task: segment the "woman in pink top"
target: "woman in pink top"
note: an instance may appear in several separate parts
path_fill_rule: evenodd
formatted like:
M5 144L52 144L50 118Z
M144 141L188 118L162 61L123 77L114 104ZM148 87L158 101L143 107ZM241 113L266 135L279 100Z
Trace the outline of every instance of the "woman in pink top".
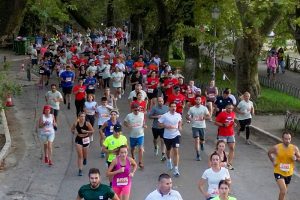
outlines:
M134 175L134 174L137 169L137 165L135 161L132 158L128 157L128 148L125 144L119 147L119 149L118 156L113 160L109 167L107 171L107 176L112 177L112 188L121 200L129 200L130 193L131 187L131 179Z
M278 58L276 54L276 52L272 52L270 56L268 56L267 61L267 68L268 78L270 78L270 77L271 72L273 77L271 78L275 79L276 68L278 67Z

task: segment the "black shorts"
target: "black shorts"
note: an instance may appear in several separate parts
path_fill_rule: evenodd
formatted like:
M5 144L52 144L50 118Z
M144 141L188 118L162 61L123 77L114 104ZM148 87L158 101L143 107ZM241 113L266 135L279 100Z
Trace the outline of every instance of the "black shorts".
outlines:
M158 89L154 89L153 92L154 93L148 93L147 91L147 95L148 99L152 100L150 99L155 98L159 97L158 96Z
M170 139L164 138L164 142L167 150L171 150L171 148L179 148L180 144L180 140L181 136L179 135L174 138Z
M62 90L64 94L71 94L72 92L72 87L63 87Z
M37 65L38 63L38 59L31 59L31 64L33 65Z
M58 116L59 110L58 110L51 108L51 114L53 114L56 118Z
M95 120L95 116L93 115L86 115L86 121L90 122L90 123L92 126L93 128Z
M86 89L86 93L89 94L95 94L95 89Z
M247 118L249 119L239 120L240 128L239 130L242 131L244 131L247 125L248 127L251 123L251 118Z
M277 181L279 179L284 179L286 185L288 185L290 183L292 176L283 176L279 174L275 173L274 174L275 180Z
M154 139L157 139L158 137L163 138L164 130L165 129L152 128L152 131Z
M86 137L82 137L76 136L75 141L75 143L80 145L84 147L88 147L90 143L86 144L83 144L83 138L84 138Z

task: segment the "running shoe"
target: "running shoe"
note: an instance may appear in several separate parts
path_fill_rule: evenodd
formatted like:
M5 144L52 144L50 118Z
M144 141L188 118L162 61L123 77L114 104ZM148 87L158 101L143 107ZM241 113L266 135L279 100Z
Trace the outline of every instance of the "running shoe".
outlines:
M196 161L201 161L201 157L200 156L196 156Z
M78 176L83 176L82 170L79 169L78 174Z
M171 160L167 160L167 168L168 170L172 170L173 168L172 161Z
M204 144L200 144L201 151L204 151Z
M165 155L162 155L161 159L159 160L163 161L161 162L166 161L166 159Z
M155 148L154 151L155 156L158 156L158 148Z
M232 170L234 170L234 168L229 162L227 165L227 169Z
M48 157L45 156L44 161L46 164L49 162Z
M83 165L86 165L87 163L87 159L83 159Z
M251 145L251 142L248 140L246 140L245 144L250 145Z
M173 174L175 177L179 177L180 175L179 171L177 167L175 167L173 173Z
M122 94L118 95L118 97L120 100L122 96L120 95Z
M144 164L141 162L139 162L139 167L142 169L144 169Z
M101 158L105 158L105 153L103 152L101 152Z
M53 164L51 160L50 159L48 163L50 167L51 166L53 165Z
M67 108L70 109L70 104L69 102Z

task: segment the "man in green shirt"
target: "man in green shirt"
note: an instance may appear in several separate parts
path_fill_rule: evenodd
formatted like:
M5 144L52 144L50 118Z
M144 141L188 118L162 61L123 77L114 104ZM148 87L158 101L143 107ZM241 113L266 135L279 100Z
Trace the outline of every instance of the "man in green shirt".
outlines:
M110 165L113 159L115 159L118 148L123 145L127 145L127 138L123 135L121 134L122 128L123 127L119 124L115 124L117 125L114 125L114 130L113 135L109 136L105 139L103 143L103 147L102 151L108 154L107 164Z
M93 168L92 167L89 171L89 178L90 184L84 185L79 189L78 194L76 200L83 200L81 199L90 200L100 200L98 199L105 200L109 200L107 199L116 200L120 200L119 198L113 191L110 187L104 184L101 184L100 173L99 169Z

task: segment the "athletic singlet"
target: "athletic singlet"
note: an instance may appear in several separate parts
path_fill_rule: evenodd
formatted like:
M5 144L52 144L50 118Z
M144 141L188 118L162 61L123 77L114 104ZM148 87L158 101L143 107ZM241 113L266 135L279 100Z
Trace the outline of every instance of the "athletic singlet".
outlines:
M79 122L77 122L76 127L77 133L81 135L87 135L87 133L82 133L82 130L84 130L88 131L88 126L87 126L85 121L82 127L79 125ZM82 137L87 137L85 136L84 136Z
M116 157L117 161L116 165L115 165L113 170L116 171L120 169L121 167L125 167L125 168L124 172L114 175L112 182L112 186L115 187L120 187L124 186L131 185L131 177L129 176L131 167L130 162L128 158L126 158L126 165L124 166L121 165L121 162L119 156Z
M207 91L208 100L215 101L216 97L216 87L215 86L213 87L207 87L206 91Z
M116 124L113 124L111 120L108 120L107 122L107 126L105 128L104 132L106 137L107 137L113 134L114 129L114 125L119 124L120 126L120 124L117 120Z
M220 161L222 162L227 162L227 157L225 151L223 151L223 160ZM217 151L213 152L216 153L217 153Z
M294 145L290 144L289 145L287 148L282 143L277 145L277 155L275 159L275 163L274 172L283 176L289 176L293 175L295 162L294 159L295 153L295 149Z
M47 118L44 113L42 116L42 122L45 126L40 130L41 134L51 134L55 132L54 129L53 123L54 119L54 117L51 113Z

